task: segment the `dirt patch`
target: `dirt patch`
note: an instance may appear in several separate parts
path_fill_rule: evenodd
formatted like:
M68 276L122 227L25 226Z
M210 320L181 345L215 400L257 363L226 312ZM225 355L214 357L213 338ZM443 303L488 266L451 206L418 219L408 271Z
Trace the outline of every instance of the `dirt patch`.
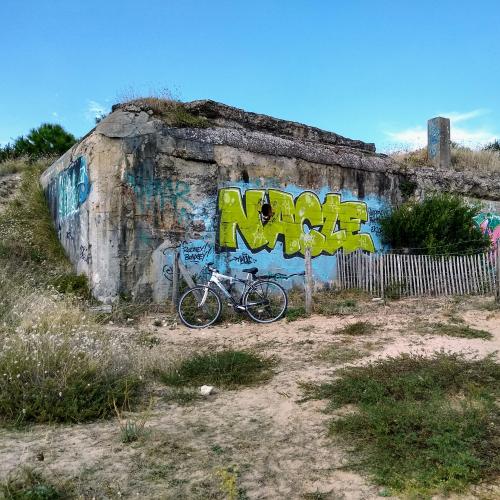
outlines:
M8 203L14 196L21 179L20 174L10 174L8 175L0 176L0 213L4 210Z
M228 494L221 477L235 477L239 498L263 499L328 498L362 499L375 498L384 493L367 478L346 468L346 453L336 440L327 436L327 421L332 417L322 412L326 402L318 401L299 402L303 395L301 383L325 381L343 364L341 358L333 362L323 355L325 348L359 350L365 357L352 356L350 364L362 364L381 357L394 356L403 352L433 352L440 349L482 356L500 350L500 311L485 310L483 305L488 298L457 302L452 299L408 299L388 304L365 302L357 315L328 317L316 316L291 322L282 321L269 325L259 325L248 321L196 331L181 327L154 327L154 317L148 317L135 327L115 329L114 333L123 336L124 341L133 342L146 332L158 339L150 348L152 355L174 360L196 352L224 349L250 350L278 359L272 379L262 385L236 390L218 390L216 394L184 405L166 401L164 386L158 385L152 389L152 410L147 426L149 435L131 444L121 444L118 421L112 421L70 426L37 426L25 431L0 430L0 475L3 479L10 471L23 464L31 465L51 476L70 478L78 492L85 497L108 498L226 498ZM441 322L448 320L450 312L462 318L465 324L492 332L492 340L458 338L423 333L416 328L418 321ZM377 326L367 334L356 336L341 334L347 324L367 321ZM485 487L469 494L468 499L492 494ZM42 463L38 458L41 451L45 457Z

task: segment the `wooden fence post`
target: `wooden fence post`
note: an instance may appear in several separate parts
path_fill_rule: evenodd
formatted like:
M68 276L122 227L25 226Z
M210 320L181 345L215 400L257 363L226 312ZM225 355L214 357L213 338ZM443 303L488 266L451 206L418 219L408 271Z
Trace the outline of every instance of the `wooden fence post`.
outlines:
M496 257L496 264L495 262L496 270L496 302L500 304L500 240L497 240Z
M179 253L175 249L173 257L172 278L172 303L174 307L177 307L179 287Z
M310 315L312 312L312 303L313 281L312 271L311 254L311 249L308 245L305 250L305 309L307 314Z

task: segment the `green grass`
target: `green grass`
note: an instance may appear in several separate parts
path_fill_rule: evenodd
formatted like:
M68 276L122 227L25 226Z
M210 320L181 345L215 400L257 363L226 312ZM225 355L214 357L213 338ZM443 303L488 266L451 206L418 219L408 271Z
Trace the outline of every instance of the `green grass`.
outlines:
M0 216L0 258L18 262L24 266L26 262L37 263L46 263L48 268L52 270L49 274L59 274L63 271L70 272L69 263L59 242L45 198L43 191L39 183L39 176L47 164L40 162L27 167L23 174L18 195L9 204L6 209Z
M286 319L288 322L292 322L300 319L308 317L308 315L305 310L306 309L302 306L298 306L300 307L288 307L286 312L285 315Z
M167 393L164 397L164 401L171 403L175 403L182 406L191 404L202 399L203 397L200 393L198 389L187 388L183 387L170 387Z
M427 497L433 494L464 491L467 486L493 477L500 472L500 418L496 401L500 393L500 366L490 357L480 360L468 360L460 355L437 353L429 358L413 355L404 355L379 361L363 367L349 367L340 371L340 377L328 384L306 387L310 397L330 400L330 408L338 408L350 403L359 406L357 411L333 420L330 424L330 434L341 436L352 447L353 455L352 467L367 471L376 483L387 486L392 492L410 496Z
M355 336L360 336L369 335L374 332L377 327L369 322L363 321L359 321L354 323L351 323L340 329L335 332L337 334Z
M3 495L1 496L7 500L59 500L66 499L71 497L71 488L66 484L57 484L47 479L40 473L30 468L24 467L11 474L4 482L0 483L0 491Z
M64 273L54 278L51 283L59 293L73 294L87 300L91 299L91 295L87 275L77 275L73 273Z
M487 331L473 328L467 325L459 324L452 324L436 323L431 325L430 325L432 333L435 333L454 337L476 339L484 339L489 340L493 337L491 333Z
M174 386L190 386L213 385L219 387L234 388L241 386L253 385L268 380L272 375L271 369L274 364L272 360L263 358L251 352L227 350L212 353L196 355L183 361L176 367L168 371L157 373L161 381L167 385Z

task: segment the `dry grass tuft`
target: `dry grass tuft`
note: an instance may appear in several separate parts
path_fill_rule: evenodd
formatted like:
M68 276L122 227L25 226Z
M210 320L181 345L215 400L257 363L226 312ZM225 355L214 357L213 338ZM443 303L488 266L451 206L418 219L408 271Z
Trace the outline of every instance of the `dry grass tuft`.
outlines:
M147 96L140 95L133 91L129 91L119 98L122 107L126 108L133 106L147 112L152 111L154 115L158 116L170 126L179 127L184 127L203 128L209 126L209 120L205 117L195 115L187 110L183 104L176 95L167 89L157 91L150 91Z
M462 172L470 172L482 174L500 173L500 152L495 150L475 150L464 146L452 145L451 150L451 166L454 170ZM395 161L404 166L413 167L426 167L430 166L426 148L422 148L414 151L399 151L391 154Z

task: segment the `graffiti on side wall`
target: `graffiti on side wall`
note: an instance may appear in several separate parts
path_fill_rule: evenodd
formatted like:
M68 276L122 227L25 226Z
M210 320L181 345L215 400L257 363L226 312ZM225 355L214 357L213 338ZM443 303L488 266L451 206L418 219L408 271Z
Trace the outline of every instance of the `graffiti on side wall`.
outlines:
M56 178L58 197L58 215L61 220L77 212L79 208L87 199L90 189L90 185L86 160L84 157L79 157L74 161L64 170Z
M487 234L495 246L500 238L500 215L496 214L488 213L482 213L474 217L474 222L482 229L483 234Z
M168 205L178 217L183 218L188 217L189 212L186 208L191 209L195 207L189 197L190 191L190 187L188 183L184 181L180 181L169 178L147 178L131 173L127 173L127 184L132 187L140 208L144 211L152 208L156 202L162 213Z
M370 234L360 232L362 224L368 221L368 212L366 203L359 201L341 201L341 194L327 193L322 204L316 193L304 191L294 199L293 194L276 189L248 189L243 196L239 188L224 188L219 190L218 207L220 217L219 228L219 244L222 248L237 249L237 230L250 250L256 252L266 249L273 250L278 240L282 239L285 256L304 255L306 247L310 245L313 258L322 254L331 255L341 249L346 253L361 249L370 252L375 252L374 244Z

